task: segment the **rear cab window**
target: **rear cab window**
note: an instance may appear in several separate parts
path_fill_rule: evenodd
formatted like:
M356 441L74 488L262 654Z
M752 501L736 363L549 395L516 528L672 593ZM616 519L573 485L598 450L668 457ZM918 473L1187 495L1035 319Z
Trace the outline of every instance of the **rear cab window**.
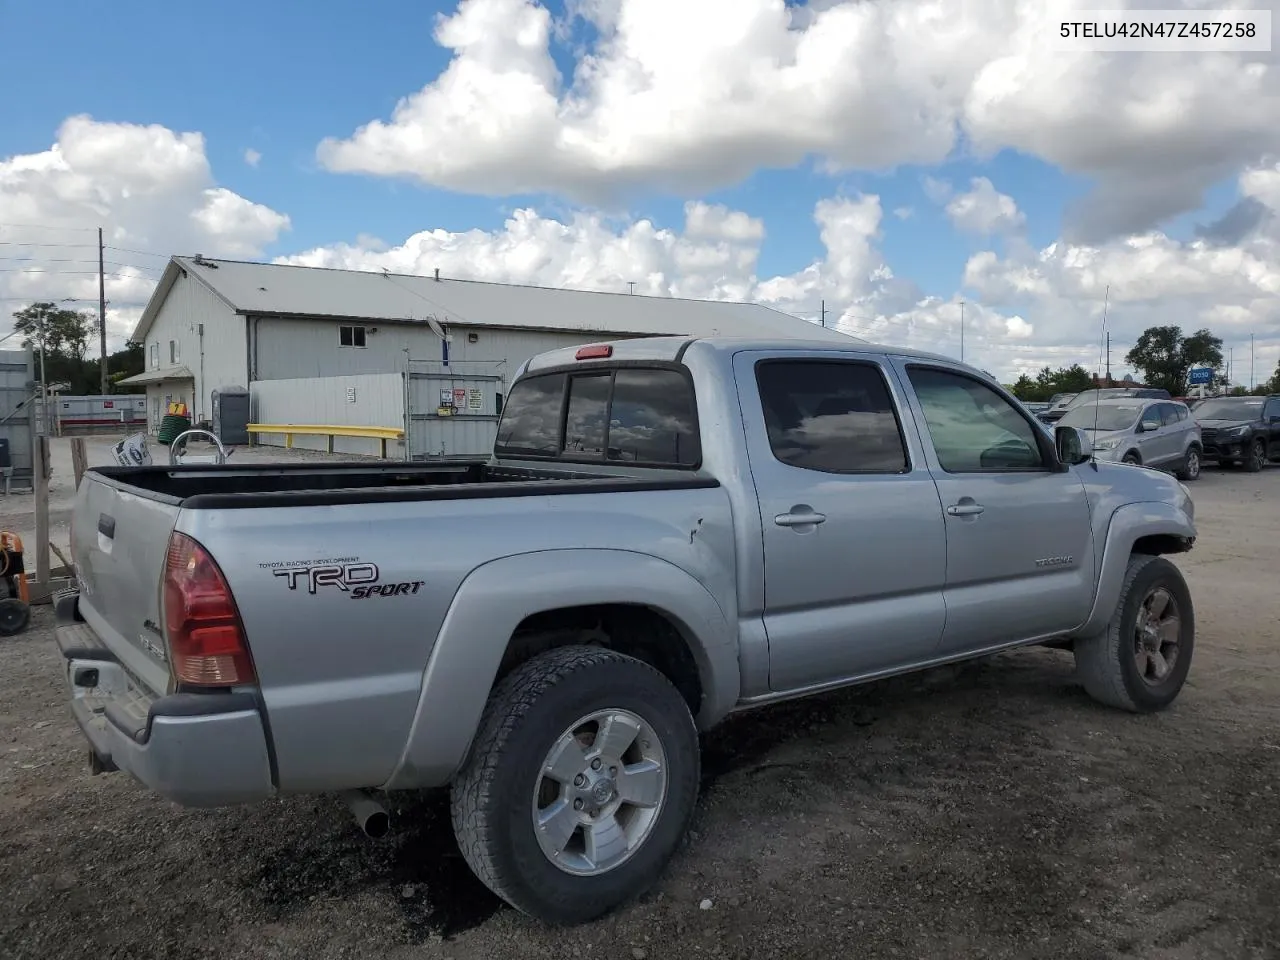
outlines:
M508 393L493 452L497 457L554 460L570 463L624 463L629 465L695 469L701 465L701 450L693 383L685 368L672 365L636 365L538 373L520 379Z

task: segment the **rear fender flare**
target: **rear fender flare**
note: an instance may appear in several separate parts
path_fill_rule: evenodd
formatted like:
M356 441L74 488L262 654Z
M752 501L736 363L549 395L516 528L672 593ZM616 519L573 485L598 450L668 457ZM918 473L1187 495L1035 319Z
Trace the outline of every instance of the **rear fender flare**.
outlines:
M414 789L447 784L464 761L510 639L519 624L529 615L569 607L618 603L646 605L676 622L696 661L703 690L702 706L697 718L700 728L712 725L728 713L739 697L740 676L733 624L707 589L684 570L653 556L621 550L577 549L524 553L492 561L472 570L454 595L428 659L405 751L383 789Z
M1106 628L1115 611L1123 584L1126 568L1136 542L1143 537L1163 535L1194 539L1196 535L1194 523L1184 511L1172 503L1154 501L1122 505L1115 511L1109 524L1100 568L1099 583L1093 607L1087 620L1075 634L1079 636L1091 636Z

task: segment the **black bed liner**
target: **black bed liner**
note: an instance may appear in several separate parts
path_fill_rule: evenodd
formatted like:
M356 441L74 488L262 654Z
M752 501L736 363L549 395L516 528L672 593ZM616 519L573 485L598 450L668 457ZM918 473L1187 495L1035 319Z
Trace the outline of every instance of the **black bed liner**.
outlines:
M88 471L111 485L189 509L234 509L467 499L708 488L720 486L715 479L690 474L657 476L611 475L553 468L496 466L485 460L438 463L366 463L362 462L243 465L226 464L190 466L96 467Z

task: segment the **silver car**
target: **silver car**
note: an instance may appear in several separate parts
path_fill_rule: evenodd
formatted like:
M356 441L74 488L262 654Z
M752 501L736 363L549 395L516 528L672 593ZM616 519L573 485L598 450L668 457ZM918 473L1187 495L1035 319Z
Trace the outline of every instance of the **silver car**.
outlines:
M1200 427L1185 404L1175 401L1126 397L1103 400L1074 407L1058 422L1057 426L1073 426L1085 431L1092 437L1094 455L1097 459L1116 461L1172 471L1183 481L1195 480L1199 477L1203 450Z

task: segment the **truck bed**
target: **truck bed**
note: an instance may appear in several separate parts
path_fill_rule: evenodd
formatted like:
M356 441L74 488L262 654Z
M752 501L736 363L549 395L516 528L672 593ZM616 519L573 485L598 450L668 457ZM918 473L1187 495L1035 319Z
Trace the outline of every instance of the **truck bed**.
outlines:
M554 468L499 466L485 460L441 464L344 462L319 464L224 465L120 467L94 467L90 472L111 486L185 509L242 509L278 506L322 506L358 502L367 503L549 495L559 493L610 492L718 487L714 479L685 472L644 470L630 473L623 467L616 473L585 472Z

